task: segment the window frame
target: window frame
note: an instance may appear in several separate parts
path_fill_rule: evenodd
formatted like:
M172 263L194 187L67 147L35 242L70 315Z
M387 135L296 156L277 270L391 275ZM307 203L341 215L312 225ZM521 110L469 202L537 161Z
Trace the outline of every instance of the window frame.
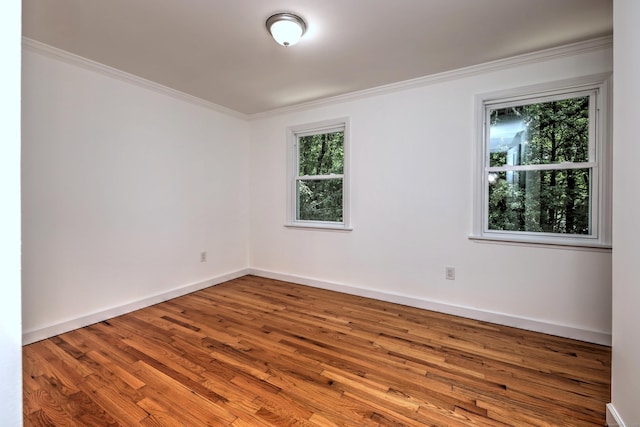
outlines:
M285 227L343 231L351 231L350 210L350 181L349 177L350 145L350 135L349 118L346 117L287 127L287 211ZM299 176L299 137L328 133L338 131L344 131L343 142L344 146L343 173L339 174L308 176ZM298 219L298 203L297 184L299 180L315 180L342 179L342 222L332 221L304 220Z
M604 249L611 248L611 74L600 74L477 95L475 100L476 104L476 129L474 167L474 201L471 239L510 243ZM592 172L590 196L591 235L586 235L500 230L490 230L488 206L489 189L488 174L495 171L520 170L565 170L571 168L590 168ZM546 165L527 165L492 167L489 162L489 111L512 106L578 97L590 94L589 139L589 158L587 162L577 163L557 163Z

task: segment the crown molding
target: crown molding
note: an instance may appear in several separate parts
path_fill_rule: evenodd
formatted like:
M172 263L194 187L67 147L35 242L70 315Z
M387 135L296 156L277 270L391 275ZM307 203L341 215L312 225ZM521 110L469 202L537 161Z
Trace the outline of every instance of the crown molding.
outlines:
M22 38L23 49L29 50L127 82L196 105L243 120L253 120L265 118L336 104L412 89L495 71L504 70L527 64L546 61L611 48L613 47L613 36L607 36L543 50L435 74L335 96L252 114L245 114L162 85L117 69L26 37Z
M44 55L77 66L150 90L157 92L161 94L227 115L244 120L248 119L247 115L220 105L205 100L140 77L83 57L26 37L22 37L22 44L23 49Z
M307 102L248 115L249 120L265 118L335 104L421 87L496 71L508 69L523 65L551 60L606 49L613 47L613 36L607 36L565 45L525 54L444 72L363 90Z

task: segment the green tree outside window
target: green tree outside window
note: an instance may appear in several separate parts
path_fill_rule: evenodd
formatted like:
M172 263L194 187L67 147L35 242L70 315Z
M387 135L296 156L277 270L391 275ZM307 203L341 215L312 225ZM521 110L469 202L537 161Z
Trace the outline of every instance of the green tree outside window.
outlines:
M592 167L577 167L578 164L589 162L589 96L557 100L490 110L490 139L488 179L488 230L497 230L586 235L591 234L591 213L590 202L592 175ZM519 166L532 166L519 171Z

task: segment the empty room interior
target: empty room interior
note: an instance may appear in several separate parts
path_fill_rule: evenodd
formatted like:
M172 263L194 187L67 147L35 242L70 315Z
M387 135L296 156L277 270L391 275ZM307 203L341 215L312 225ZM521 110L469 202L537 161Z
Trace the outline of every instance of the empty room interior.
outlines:
M640 339L636 307L640 297L639 176L630 164L640 156L635 108L640 91L640 3L633 0L299 0L125 1L23 0L14 4L23 28L5 39L14 42L7 69L20 70L20 99L6 99L20 117L19 138L5 138L2 185L20 193L20 201L6 207L15 219L2 225L11 237L2 246L18 260L4 272L1 407L8 425L239 426L281 425L586 426L640 426Z

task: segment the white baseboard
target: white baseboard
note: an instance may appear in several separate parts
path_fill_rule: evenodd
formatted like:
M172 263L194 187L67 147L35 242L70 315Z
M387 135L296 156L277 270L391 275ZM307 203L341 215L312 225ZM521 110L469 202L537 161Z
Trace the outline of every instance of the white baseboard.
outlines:
M249 268L249 274L267 278L276 279L354 295L366 297L439 312L533 331L604 345L611 346L612 339L610 334L563 325L555 324L517 316L439 302L383 291L369 289L348 285L329 282L317 279L275 272L261 269Z
M609 427L626 427L624 422L616 410L612 403L608 403L606 406L606 425Z
M28 331L23 331L22 339L24 345L45 339L60 334L96 323L146 307L222 283L249 274L249 269L242 269L240 270L220 275L207 280L182 286L171 290L132 302L104 310L84 316L57 323L44 327Z
M311 286L319 288L391 302L400 304L509 326L610 346L612 335L600 332L582 329L499 313L434 301L388 292L329 282L322 280L259 269L247 268L218 276L201 282L190 284L132 302L80 317L23 332L23 345L28 344L102 321L212 286L249 274Z

